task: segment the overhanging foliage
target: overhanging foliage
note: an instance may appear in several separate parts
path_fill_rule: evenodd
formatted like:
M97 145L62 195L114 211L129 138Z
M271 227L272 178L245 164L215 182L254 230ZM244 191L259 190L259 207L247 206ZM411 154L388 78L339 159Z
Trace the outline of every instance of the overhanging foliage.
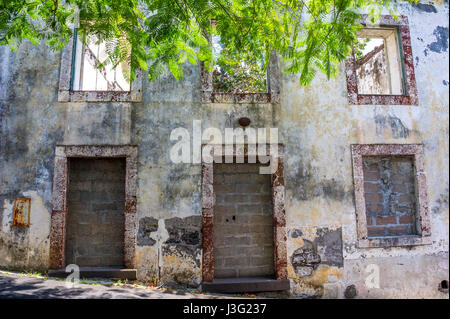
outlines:
M137 67L148 71L150 81L157 79L167 67L177 80L183 76L182 64L188 61L193 64L203 61L210 71L215 63L209 39L211 35L219 35L228 57L219 57L220 63L237 64L236 57L245 57L249 62L258 61L263 57L263 70L268 66L270 54L274 51L281 55L286 65L285 72L299 74L300 82L304 85L310 83L318 71L325 73L328 78L336 76L339 62L345 59L356 40L356 31L361 28L357 21L360 17L359 12L367 12L375 21L380 15L382 8L388 8L393 15L393 0L172 0L1 0L0 9L0 44L17 47L21 40L27 39L36 44L44 40L52 49L61 49L69 40L75 26L83 37L95 34L100 40L108 42L109 63L117 64L124 61L130 62L130 76L132 81ZM418 0L407 0L414 3Z

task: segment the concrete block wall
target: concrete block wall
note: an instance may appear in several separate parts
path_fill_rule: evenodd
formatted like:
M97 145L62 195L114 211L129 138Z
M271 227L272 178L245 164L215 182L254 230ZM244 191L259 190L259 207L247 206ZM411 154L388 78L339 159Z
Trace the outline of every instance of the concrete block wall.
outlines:
M123 266L125 186L125 159L69 159L68 209L66 243L66 264L76 264L80 266Z
M214 164L214 187L215 195L214 220L214 247L215 261L214 270L216 278L267 276L274 275L273 235L272 208L270 186L270 175L259 174L259 164Z

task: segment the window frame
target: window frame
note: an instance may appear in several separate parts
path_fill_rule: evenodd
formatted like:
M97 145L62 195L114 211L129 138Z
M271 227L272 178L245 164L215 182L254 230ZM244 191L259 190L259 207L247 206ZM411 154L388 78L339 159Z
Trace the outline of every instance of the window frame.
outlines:
M61 56L60 76L59 80L58 99L59 102L138 102L142 101L142 69L137 69L135 79L130 85L130 91L105 91L83 90L72 90L72 86L75 63L75 59L74 44L77 39L76 29L68 44L63 48Z
M429 213L425 171L424 170L424 148L423 144L352 144L351 147L353 171L356 221L358 246L359 248L382 247L405 246L427 245L432 243L431 236L431 226ZM364 191L363 156L412 156L414 160L416 193L416 201L417 235L408 235L377 237L368 237L365 200Z
M398 21L389 15L382 15L379 24L375 25L370 25L368 15L362 15L361 24L368 28L397 28L397 37L399 49L399 54L401 58L401 65L403 81L403 94L399 95L363 94L358 93L358 87L356 71L356 61L353 49L345 63L347 86L348 98L350 104L359 105L418 105L418 94L416 84L410 34L408 18L400 15Z
M202 103L220 103L257 104L280 103L280 70L279 59L276 53L272 53L270 59L267 74L267 92L250 92L246 93L224 92L219 92L213 91L213 78L212 71L208 71L205 67L203 62L200 63L201 67L201 97Z

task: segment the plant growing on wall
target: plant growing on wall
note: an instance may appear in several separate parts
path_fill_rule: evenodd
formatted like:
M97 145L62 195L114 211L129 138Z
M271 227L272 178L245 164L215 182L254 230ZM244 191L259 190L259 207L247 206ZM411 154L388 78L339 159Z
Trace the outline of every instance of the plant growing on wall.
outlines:
M249 93L247 92L266 92L267 88L266 84L267 80L266 75L266 71L264 67L264 60L262 56L257 60L252 59L252 57L240 52L230 52L227 48L223 48L219 41L216 42L213 37L213 60L215 63L213 67L212 80L213 78L213 91L218 92Z
M139 67L148 71L149 80L156 80L167 67L177 80L183 76L183 63L188 62L195 64L203 60L207 69L212 70L215 63L211 48L210 35L219 35L224 49L218 60L224 68L236 68L245 56L244 65L251 65L261 60L261 69L266 70L272 51L280 54L285 63L285 72L299 74L299 80L304 85L309 84L318 71L325 73L329 79L337 74L339 62L346 58L357 38L356 31L362 27L357 21L360 17L359 12L368 12L374 22L380 15L382 8L388 8L393 13L395 1L391 0L172 0L2 0L0 4L0 44L17 47L24 38L36 44L44 40L52 49L60 49L70 40L75 26L84 40L89 34L109 43L108 62L116 65L124 61L130 61L130 79L134 80L135 70ZM235 70L243 76L245 72ZM407 0L414 3L418 0ZM213 28L211 20L215 21Z

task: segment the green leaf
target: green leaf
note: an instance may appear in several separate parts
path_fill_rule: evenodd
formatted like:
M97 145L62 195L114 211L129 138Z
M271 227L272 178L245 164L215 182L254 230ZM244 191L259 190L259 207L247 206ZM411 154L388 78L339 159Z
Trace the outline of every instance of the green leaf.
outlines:
M178 80L183 77L183 71L181 66L175 62L171 60L168 62L168 66L170 71L177 81Z
M137 68L148 70L150 80L155 80L168 68L177 80L183 76L182 64L188 61L194 65L199 60L204 62L208 71L219 65L222 79L222 89L237 90L261 90L266 69L273 51L282 57L286 66L284 72L296 74L303 85L310 83L317 72L324 72L328 78L336 77L338 64L346 58L356 40L356 33L361 26L358 22L361 12L368 13L372 22L377 22L383 9L387 9L394 18L398 18L395 8L396 1L390 0L275 0L186 0L178 1L156 0L67 0L68 5L62 5L62 1L56 1L40 0L4 0L0 5L0 45L9 45L13 50L26 38L36 45L44 41L51 49L60 50L70 41L73 32L66 23L76 10L78 14L80 39L85 42L86 36L95 36L109 44L107 60L115 66L126 63L130 69L130 76L134 75ZM213 56L210 35L218 35L223 45L222 52ZM414 4L418 0L407 0Z
M135 56L136 59L139 64L140 68L146 71L148 70L148 66L146 61L142 59L138 56Z

